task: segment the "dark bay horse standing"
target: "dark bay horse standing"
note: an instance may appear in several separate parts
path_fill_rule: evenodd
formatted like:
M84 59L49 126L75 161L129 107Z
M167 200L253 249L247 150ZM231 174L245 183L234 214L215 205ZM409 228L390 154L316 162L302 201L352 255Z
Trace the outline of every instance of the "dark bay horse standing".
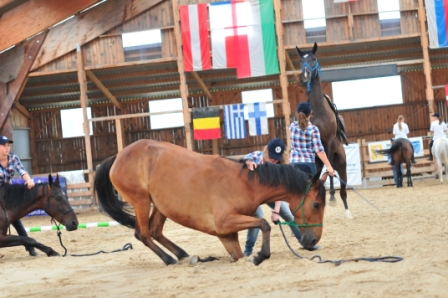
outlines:
M135 237L161 258L166 265L176 264L177 260L156 245L155 240L179 260L185 259L190 256L181 248L165 237L162 231L167 218L186 227L218 237L234 261L244 257L238 240L238 232L250 228L260 228L262 232L262 249L252 261L257 265L270 257L270 226L267 221L253 216L259 205L280 200L287 201L302 232L301 244L308 249L313 248L322 236L322 226L325 204L325 191L324 182L319 179L319 175L315 175L312 180L308 180L306 174L289 165L276 165L268 163L260 165L253 171L249 171L246 166L233 160L218 156L203 155L169 143L146 140L140 140L129 145L116 155L105 160L96 171L94 186L102 210L118 222L135 230ZM215 259L211 257L202 260L195 256L190 259L190 264ZM114 192L114 188L120 195L126 202L120 201ZM133 208L133 212L129 210L128 202Z
M414 156L414 151L413 147L411 143L408 139L403 138L399 138L392 141L392 146L388 149L381 150L377 150L377 153L384 155L391 155L393 166L395 169L397 177L397 188L403 187L403 174L401 170L401 164L406 162L407 173L406 171L407 179L407 186L413 186L411 175L411 163L415 163Z
M48 179L49 183L40 183L35 185L32 189L28 190L26 185L14 185L6 184L0 187L0 247L25 246L30 246L42 251L48 256L58 256L59 254L50 247L44 245L29 237L13 235L6 235L9 225L33 211L37 209L43 209L46 213L59 222L63 224L68 231L72 231L78 229L78 222L77 217L68 200L67 196L60 186L58 174L54 182L50 174Z
M344 124L330 100L327 96L323 94L320 76L320 67L316 56L317 48L317 43L315 43L313 49L308 51L302 51L296 46L299 55L301 72L300 83L307 87L308 101L311 106L313 114L311 120L312 123L319 128L322 143L325 149L326 154L333 168L338 172L340 178L347 183L346 156L343 144L349 145L345 133ZM347 196L346 185L340 182L340 193L345 209L346 218L352 218L347 202ZM330 177L330 205L336 205L334 193L333 177ZM318 158L316 158L316 169L319 174L323 167L323 162Z

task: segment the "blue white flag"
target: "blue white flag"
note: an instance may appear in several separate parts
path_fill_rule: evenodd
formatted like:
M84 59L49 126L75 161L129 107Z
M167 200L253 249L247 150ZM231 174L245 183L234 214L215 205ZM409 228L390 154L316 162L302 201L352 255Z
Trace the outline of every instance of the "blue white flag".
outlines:
M448 0L425 0L425 4L427 17L427 21L429 34L430 48L435 48L448 47Z
M246 138L246 134L244 114L244 104L235 104L233 105L228 105L224 106L224 117L225 133L226 139L242 139Z
M252 104L247 104L248 110L249 133L251 137L252 136L268 134L268 123L267 118L266 103L250 103Z

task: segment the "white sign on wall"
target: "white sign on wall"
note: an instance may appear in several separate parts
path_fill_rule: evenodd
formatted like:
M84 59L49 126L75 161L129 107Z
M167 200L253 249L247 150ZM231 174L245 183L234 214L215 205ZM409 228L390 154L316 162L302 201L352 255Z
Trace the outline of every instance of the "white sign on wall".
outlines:
M349 186L362 185L361 164L359 145L358 143L353 143L346 146L344 145L346 155L347 167L347 181L346 181ZM337 178L333 180L335 189L340 187L340 182ZM328 188L330 187L330 178L325 183L325 187ZM325 165L322 174L326 171ZM339 177L339 175L335 170L335 174Z

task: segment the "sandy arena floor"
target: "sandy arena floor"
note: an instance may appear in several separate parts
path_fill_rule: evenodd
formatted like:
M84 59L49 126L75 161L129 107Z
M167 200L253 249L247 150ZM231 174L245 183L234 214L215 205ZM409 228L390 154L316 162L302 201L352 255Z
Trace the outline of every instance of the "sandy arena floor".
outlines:
M414 188L385 187L358 191L385 213L379 213L353 192L349 190L349 204L354 220L345 219L342 203L339 198L337 207L327 207L325 211L324 232L317 251L311 252L300 249L295 241L291 242L299 253L308 256L319 254L325 259L346 259L362 257L399 256L404 258L403 262L391 263L349 262L338 266L330 264L320 264L295 257L286 246L278 227L272 225L271 244L272 257L257 267L243 259L235 263L230 262L230 258L217 238L182 227L168 220L164 233L191 255L214 256L220 260L191 267L186 264L167 266L151 251L133 237L133 230L119 226L102 228L79 229L73 232L63 231L62 237L69 254L93 253L100 250L109 251L121 248L127 243L131 243L134 249L122 252L84 257L60 257L48 258L41 252L37 258L29 257L23 247L0 249L0 263L1 297L212 297L381 297L447 297L448 257L448 185L440 185L437 179L414 181ZM60 253L64 252L54 231L30 233L33 238L52 247ZM107 221L111 219L96 211L78 214L80 223ZM51 225L48 217L34 217L23 219L25 227ZM240 244L244 244L246 232L240 232ZM265 209L266 219L271 214ZM259 236L257 248L262 244ZM286 235L291 239L289 230Z

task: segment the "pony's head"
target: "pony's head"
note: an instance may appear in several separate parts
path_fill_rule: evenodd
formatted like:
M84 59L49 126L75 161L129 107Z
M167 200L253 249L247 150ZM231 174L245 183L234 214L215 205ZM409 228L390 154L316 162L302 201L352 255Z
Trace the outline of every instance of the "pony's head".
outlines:
M302 86L309 85L310 81L319 74L320 68L318 61L315 54L318 47L316 42L311 50L303 51L296 46L296 48L299 54L299 60L301 72L301 75L299 80L299 84L304 85Z
M324 211L326 203L326 192L324 183L328 176L328 173L324 173L321 178L319 178L320 174L318 172L309 182L303 195L297 199L290 201L290 206L296 222L302 234L301 244L305 248L311 250L320 240L323 230L323 223Z
M78 220L76 215L70 204L67 196L60 186L59 180L59 176L57 174L54 182L51 175L49 175L47 188L47 202L43 204L42 208L51 216L59 222L64 225L67 230L70 231L76 230L78 226ZM45 190L44 193L45 196Z

